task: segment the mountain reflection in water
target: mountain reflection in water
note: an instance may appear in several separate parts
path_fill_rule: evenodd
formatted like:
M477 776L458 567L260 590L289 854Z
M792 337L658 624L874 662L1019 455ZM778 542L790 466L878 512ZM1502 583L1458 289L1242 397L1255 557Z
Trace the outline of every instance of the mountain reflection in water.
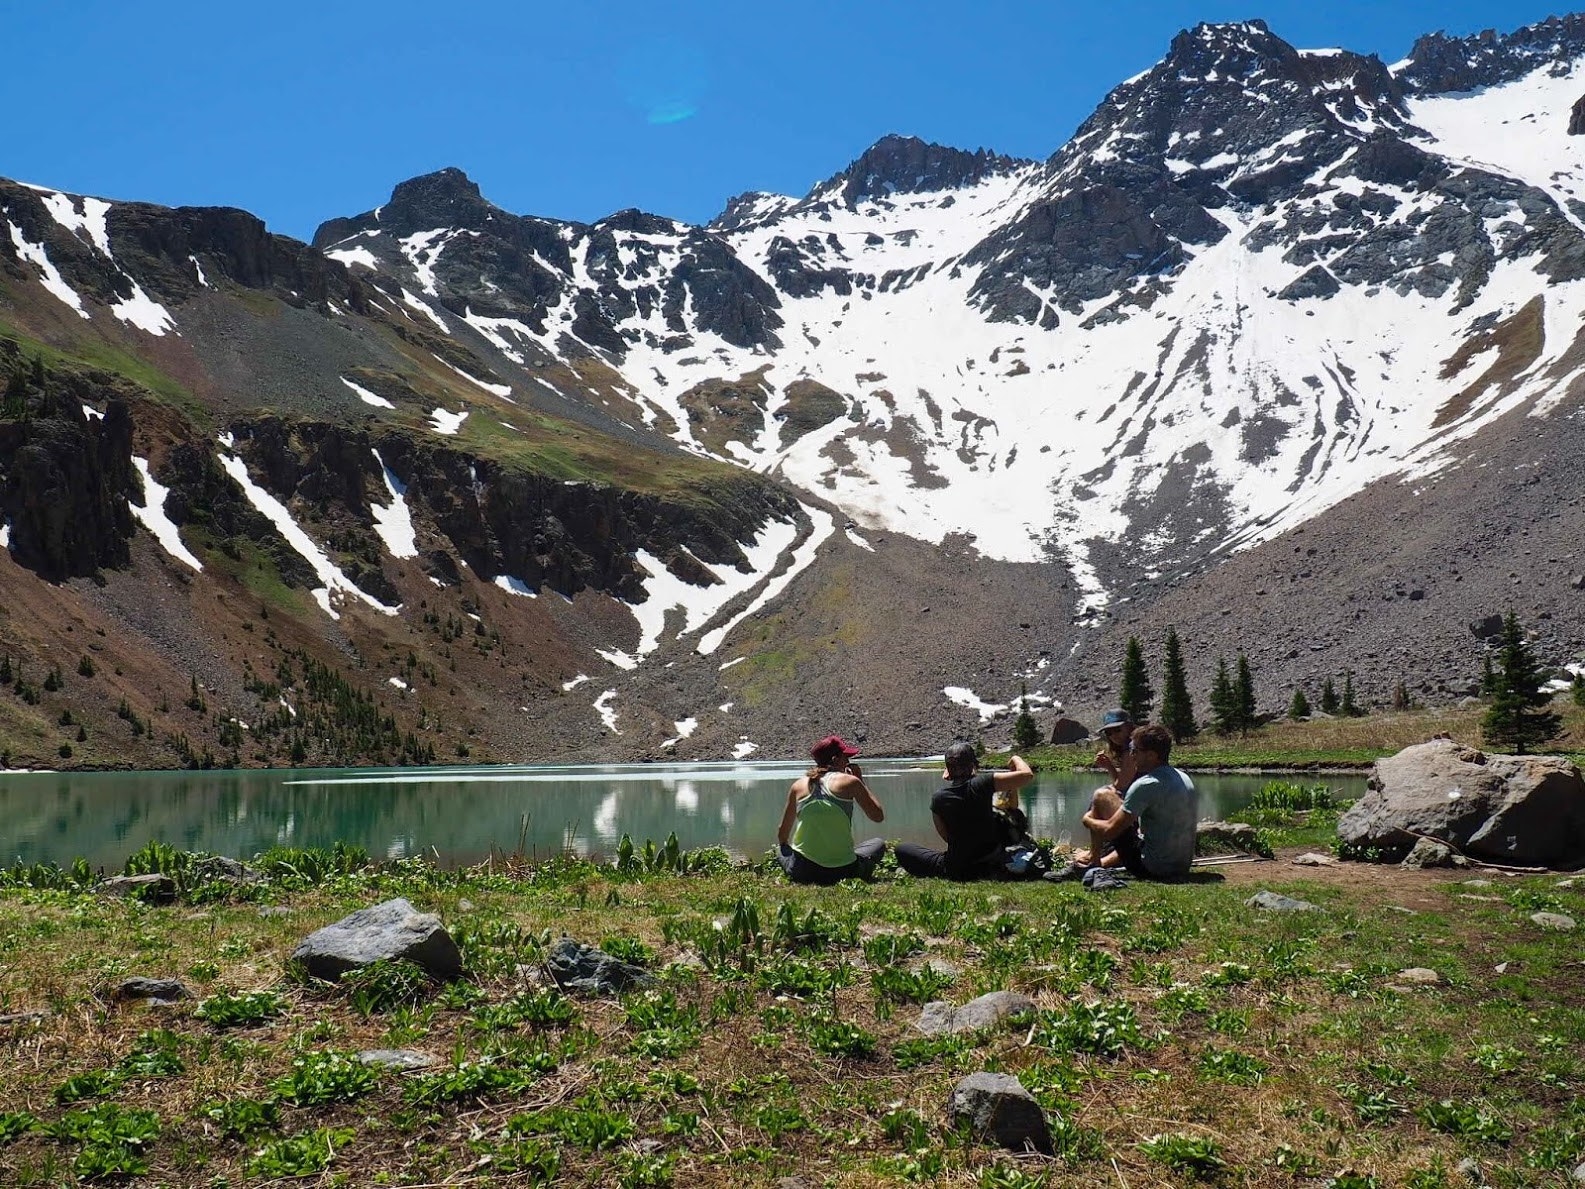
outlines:
M35 773L0 774L0 862L67 862L79 856L111 869L148 841L245 858L274 846L328 846L339 840L364 847L375 857L435 856L443 865L463 865L519 849L541 857L566 849L585 855L611 853L625 832L639 843L675 832L685 849L719 844L738 856L758 854L772 845L788 786L803 770L796 762L478 767L371 770L268 770L137 773ZM855 835L934 842L928 803L941 778L938 761L877 759L864 761L866 778L887 810L886 822L874 827L858 814ZM1080 818L1100 777L1093 773L1042 773L1024 795L1034 833L1055 838L1081 836ZM1244 806L1266 777L1201 774L1193 777L1201 792L1201 818L1224 817ZM1326 782L1346 797L1363 791L1360 777L1327 777Z

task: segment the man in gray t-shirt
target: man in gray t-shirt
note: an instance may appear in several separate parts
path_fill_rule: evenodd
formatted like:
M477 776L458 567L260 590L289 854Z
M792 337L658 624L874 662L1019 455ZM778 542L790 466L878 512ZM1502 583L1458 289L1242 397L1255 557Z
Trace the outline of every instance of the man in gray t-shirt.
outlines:
M1142 879L1177 879L1188 874L1195 851L1198 814L1198 794L1188 776L1168 763L1172 744L1171 734L1162 726L1151 725L1135 729L1130 744L1134 771L1140 773L1128 787L1121 806L1099 831L1106 841L1115 841L1117 852L1128 870ZM1128 829L1137 822L1139 828L1137 839Z

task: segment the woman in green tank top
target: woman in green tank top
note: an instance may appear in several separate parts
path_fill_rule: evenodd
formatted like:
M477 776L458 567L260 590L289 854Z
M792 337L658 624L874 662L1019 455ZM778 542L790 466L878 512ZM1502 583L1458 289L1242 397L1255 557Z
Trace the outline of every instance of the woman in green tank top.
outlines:
M855 803L872 822L884 821L884 810L862 779L861 771L851 759L859 753L838 736L828 736L810 748L815 767L790 787L786 806L778 831L778 858L789 878L798 883L830 886L845 878L869 878L886 847L883 839L873 838L855 846L852 840L851 820Z

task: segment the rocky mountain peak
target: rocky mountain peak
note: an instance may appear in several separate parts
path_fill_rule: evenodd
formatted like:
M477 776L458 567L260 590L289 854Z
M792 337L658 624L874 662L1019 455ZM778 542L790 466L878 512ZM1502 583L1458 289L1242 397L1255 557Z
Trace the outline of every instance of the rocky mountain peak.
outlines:
M1030 162L997 154L983 148L972 152L931 143L915 137L889 134L870 147L843 171L816 189L818 194L830 195L837 190L841 203L851 207L864 200L880 199L896 193L924 193L973 185L995 174L1008 172Z
M1466 91L1513 81L1548 63L1559 68L1585 55L1585 14L1574 14L1546 19L1503 36L1492 29L1459 39L1440 31L1417 39L1406 62L1398 69L1398 78L1407 88L1418 93L1437 94Z
M473 227L489 217L497 209L481 197L479 186L460 169L449 167L399 183L393 190L390 201L378 212L381 225L394 223L403 228L410 224L413 229L441 227Z
M383 230L399 235L445 227L478 230L503 213L482 197L478 184L459 168L447 167L440 170L414 177L396 185L388 202L357 217L330 219L318 228L312 240L314 247L325 248L363 230Z

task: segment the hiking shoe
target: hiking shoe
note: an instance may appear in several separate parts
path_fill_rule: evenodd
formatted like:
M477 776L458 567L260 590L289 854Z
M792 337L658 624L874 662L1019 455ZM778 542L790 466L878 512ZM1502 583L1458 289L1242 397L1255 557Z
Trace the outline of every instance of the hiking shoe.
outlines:
M1050 882L1065 882L1082 880L1087 869L1084 865L1074 862L1063 868L1044 873L1041 878Z

